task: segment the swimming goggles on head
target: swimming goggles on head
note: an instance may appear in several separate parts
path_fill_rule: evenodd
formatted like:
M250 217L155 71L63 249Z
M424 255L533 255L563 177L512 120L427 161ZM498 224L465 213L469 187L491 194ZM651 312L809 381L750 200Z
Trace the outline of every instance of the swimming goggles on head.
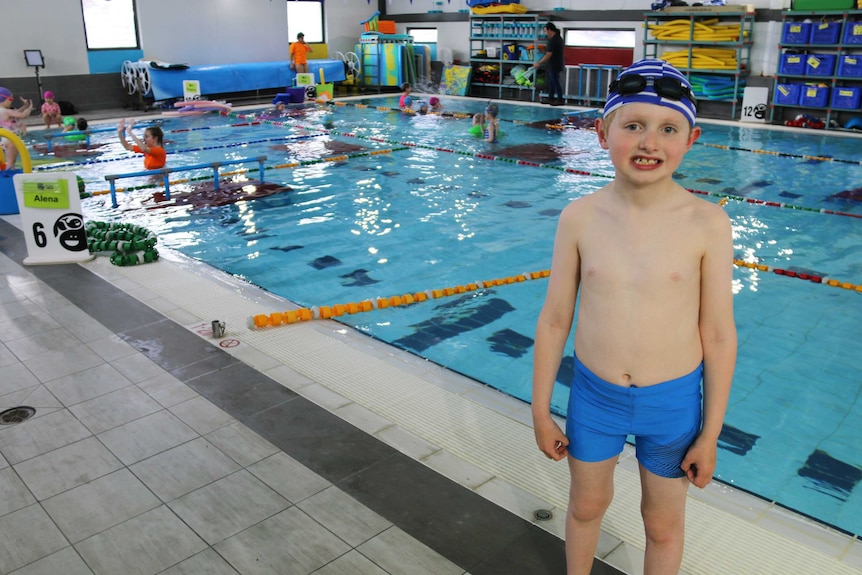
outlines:
M626 74L615 80L609 86L609 93L616 92L622 96L626 96L641 93L650 85L659 96L670 99L679 101L684 97L696 105L696 100L690 88L677 78L665 76L661 77L649 76L644 76L637 74Z

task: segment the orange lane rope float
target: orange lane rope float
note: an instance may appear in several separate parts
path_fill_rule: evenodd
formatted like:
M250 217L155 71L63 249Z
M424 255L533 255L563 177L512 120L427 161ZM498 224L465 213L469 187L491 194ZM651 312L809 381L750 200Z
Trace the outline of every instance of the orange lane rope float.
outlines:
M839 280L818 275L779 268L742 260L734 259L734 264L738 266L776 274L788 277L800 279L816 283L858 292L862 293L862 284L854 284L850 282L844 282Z
M479 290L550 277L551 270L543 270L484 281L479 281L462 285L386 297L379 297L360 301L332 305L305 307L287 311L259 314L248 317L247 324L250 329L260 329L320 319L327 319L394 307L404 306ZM817 275L778 268L734 258L733 263L737 266L771 273L862 293L862 284L855 284Z
M267 314L258 314L248 318L249 329L272 327L317 319L328 319L348 314L353 314L417 303L489 288L545 278L550 276L550 270L543 270L484 281L479 281L462 285L386 297L381 297L355 302L325 306L317 306Z

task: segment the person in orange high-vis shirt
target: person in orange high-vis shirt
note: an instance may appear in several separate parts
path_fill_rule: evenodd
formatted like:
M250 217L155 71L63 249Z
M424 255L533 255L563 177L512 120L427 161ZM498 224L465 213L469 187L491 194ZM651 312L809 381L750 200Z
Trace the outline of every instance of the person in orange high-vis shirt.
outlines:
M305 42L304 38L304 34L301 32L297 34L297 41L291 44L290 49L291 63L290 67L298 73L308 73L308 65L307 54L313 51L310 45Z
M163 146L163 131L157 126L152 126L145 129L143 140L139 139L133 132L134 120L130 120L127 127L125 120L121 120L117 128L117 132L121 143L125 149L138 153L144 153L144 165L145 169L150 170L159 169L164 167L166 163L166 152ZM125 137L126 131L134 142L134 145L130 144Z

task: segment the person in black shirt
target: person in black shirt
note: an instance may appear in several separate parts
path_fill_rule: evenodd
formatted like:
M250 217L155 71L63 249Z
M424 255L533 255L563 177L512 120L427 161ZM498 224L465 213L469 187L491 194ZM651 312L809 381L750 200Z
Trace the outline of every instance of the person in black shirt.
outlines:
M563 90L560 79L560 74L563 70L564 66L564 45L563 40L556 25L552 22L548 22L545 27L548 42L545 53L541 59L531 65L536 69L547 62L547 68L546 73L548 97L547 103L553 106L564 104L563 95Z

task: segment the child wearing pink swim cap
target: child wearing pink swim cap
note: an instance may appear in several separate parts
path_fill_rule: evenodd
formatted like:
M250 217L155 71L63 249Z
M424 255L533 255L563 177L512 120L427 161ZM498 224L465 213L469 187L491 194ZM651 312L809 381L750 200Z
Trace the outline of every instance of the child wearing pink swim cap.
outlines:
M42 118L45 124L46 128L50 128L52 124L56 124L58 128L62 127L62 116L59 104L54 101L54 93L51 91L45 91L43 95L44 102L41 107L41 112Z
M439 113L443 111L443 106L438 97L433 96L429 99L430 109L433 112Z

